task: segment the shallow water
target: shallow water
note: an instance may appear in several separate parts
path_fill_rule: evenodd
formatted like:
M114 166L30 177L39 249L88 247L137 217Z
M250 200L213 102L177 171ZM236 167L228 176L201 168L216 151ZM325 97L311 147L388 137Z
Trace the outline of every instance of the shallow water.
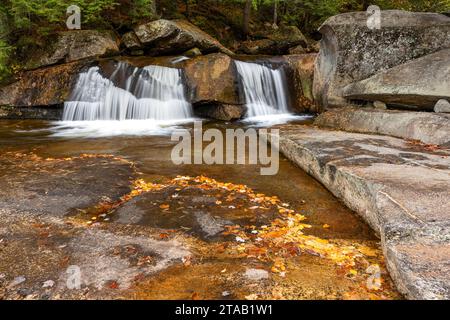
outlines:
M219 181L248 186L256 192L278 197L307 218L306 222L312 226L307 233L324 239L360 244L379 249L379 243L371 228L333 196L319 183L285 158L280 157L280 170L276 176L261 176L259 165L173 165L170 156L175 142L170 141L170 132L175 128L172 123L155 124L136 121L119 123L107 122L90 125L86 123L54 123L42 121L2 121L0 128L0 153L9 151L25 153L32 152L44 158L63 158L86 154L109 154L121 157L133 162L144 180L159 183L180 175L193 177L202 175ZM236 267L236 260L214 257L205 258L205 262L188 270L176 266L134 288L126 298L189 298L192 292L200 292L200 297L210 299L221 298L223 278L220 272L227 269L239 274L248 267L248 262L237 262L241 266ZM352 285L359 286L354 281L339 275L338 270L318 257L289 259L292 271L285 277L275 277L276 284L283 288L283 298L352 298ZM219 237L209 238L190 225L190 216L195 216L197 222L206 219L193 203L183 215L167 218L164 213L154 208L159 196L167 202L172 198L163 194L134 204L132 212L140 211L146 217L140 220L139 224L168 229L186 228L186 233L202 240L225 241ZM258 118L248 122L230 124L206 122L204 128L217 128L221 130L232 127L263 126ZM233 275L225 285L234 293L230 298L243 298L249 294L250 289L230 280ZM254 223L248 213L235 217L231 213L215 211L215 218L234 222L246 220ZM132 223L128 218L126 208L122 208L112 219L113 223ZM201 277L215 273L219 275L194 285L189 277ZM359 292L355 297L370 298L373 293ZM308 118L290 119L304 124L309 123ZM268 216L262 218L260 225L269 222L274 217ZM202 195L186 193L188 201ZM193 127L188 123L178 123L175 127ZM217 295L209 293L211 286L216 286ZM382 257L378 257L376 263L383 266ZM207 202L201 204L209 214ZM255 268L270 267L258 263ZM391 297L396 296L395 291L388 290ZM170 289L173 283L178 283L179 287ZM214 229L205 231L214 233ZM390 281L386 274L386 282ZM348 292L346 297L343 291Z

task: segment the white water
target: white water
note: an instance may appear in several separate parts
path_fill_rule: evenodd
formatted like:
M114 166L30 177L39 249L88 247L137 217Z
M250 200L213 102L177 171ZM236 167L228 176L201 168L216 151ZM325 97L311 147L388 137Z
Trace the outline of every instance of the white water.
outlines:
M284 72L281 68L277 69L273 69L259 64L239 61L235 61L236 67L241 79L243 89L247 108L247 117L250 118L284 114L289 114L289 109L287 100L288 94L287 89L286 78Z
M144 68L134 68L120 61L109 80L101 75L98 67L92 67L86 72L81 74L71 96L70 101L65 102L63 117L63 121L126 120L177 120L190 119L193 115L192 107L185 97L185 89L183 84L181 70L177 69L157 66L148 66Z
M170 135L173 131L183 127L183 124L187 124L195 120L197 120L193 118L182 120L127 120L119 121L115 120L79 121L63 121L57 122L49 129L44 129L44 131L50 130L52 136L56 137L73 138L93 138L119 136L152 136L156 135L161 136Z

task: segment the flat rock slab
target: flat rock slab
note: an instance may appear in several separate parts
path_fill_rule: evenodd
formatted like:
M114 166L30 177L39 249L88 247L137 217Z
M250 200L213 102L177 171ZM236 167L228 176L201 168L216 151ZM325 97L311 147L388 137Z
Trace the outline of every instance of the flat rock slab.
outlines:
M16 153L6 152L0 155L0 299L108 299L117 298L121 290L127 289L135 283L138 278L154 274L176 263L181 263L182 259L190 254L185 245L174 237L170 239L161 239L158 232L137 226L130 226L110 224L89 226L86 215L74 214L105 202L113 202L130 192L136 173L131 162L108 155L83 155L67 158L43 158L31 153Z
M332 109L320 115L315 121L315 125L322 127L353 132L389 135L401 138L418 140L424 143L430 144L445 145L450 144L450 115L424 112L397 111L395 110L381 110L365 108L345 108L341 109Z
M121 291L129 288L141 277L152 275L177 263L181 263L182 259L190 254L187 248L177 239L163 240L149 230L144 230L134 227L118 227L111 225L87 228L85 224L48 216L13 215L9 210L0 209L0 295L0 299L116 299L120 297ZM23 279L20 283L15 279ZM49 281L51 285L45 286Z
M46 215L61 217L76 212L76 209L85 209L104 201L116 201L122 196L130 192L131 181L135 174L131 164L122 160L107 156L98 155L75 157L63 159L44 159L33 154L11 153L0 154L0 207L17 213L26 212L33 215Z
M223 235L227 226L240 225L266 225L276 218L278 211L257 209L244 211L241 207L248 201L244 195L234 199L233 206L219 205L218 204L226 203L226 199L229 193L223 189L217 188L206 190L193 186L180 189L176 186L171 186L161 190L143 194L125 203L112 214L111 218L116 223L140 225L169 230L181 230L207 241L222 241L228 237ZM169 203L171 208L163 209L159 206Z
M389 271L399 290L409 299L450 299L450 278L449 273L450 250L450 203L449 199L450 181L450 149L431 149L392 137L323 130L317 128L299 125L280 125L280 150L290 159L326 186L332 193L364 218L380 236Z

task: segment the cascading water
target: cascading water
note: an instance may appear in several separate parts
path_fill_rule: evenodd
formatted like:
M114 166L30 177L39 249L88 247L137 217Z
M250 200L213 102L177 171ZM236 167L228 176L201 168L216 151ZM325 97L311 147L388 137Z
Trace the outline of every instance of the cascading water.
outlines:
M247 117L256 117L289 113L288 100L287 101L288 93L286 89L287 85L286 77L282 69L272 69L266 66L254 63L250 63L239 61L235 61L238 73L240 76L245 98L247 109Z
M63 117L63 121L108 120L178 120L191 118L193 113L191 105L186 99L181 70L177 69L158 66L149 66L142 68L132 67L123 62L119 62L109 79L102 76L98 67L92 67L86 72L81 74L69 100L65 103Z

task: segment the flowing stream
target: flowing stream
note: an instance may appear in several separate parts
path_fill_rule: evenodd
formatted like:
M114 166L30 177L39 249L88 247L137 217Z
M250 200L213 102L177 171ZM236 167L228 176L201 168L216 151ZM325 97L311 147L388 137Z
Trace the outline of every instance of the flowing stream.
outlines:
M232 247L240 244L234 238L219 235L224 229L223 224L236 225L270 225L276 219L264 211L245 210L239 207L239 198L229 202L222 197L223 204L218 205L218 190L206 190L191 188L181 191L174 188L152 193L128 202L111 215L109 223L102 224L102 228L123 228L120 230L159 230L157 235L174 232L192 236L192 245L205 254L205 258L197 257L189 267L179 263L139 282L137 287L130 288L131 297L141 299L190 299L192 292L197 292L202 298L217 299L223 298L223 291L231 292L231 299L243 299L255 291L270 295L274 288L284 288L284 298L297 299L316 299L371 298L364 286L367 275L358 273L358 280L344 276L347 272L328 259L306 253L286 258L288 269L284 277L270 272L273 263L251 258L228 258L217 253L222 244ZM105 136L87 140L84 136L65 138L52 135L53 123L42 121L4 121L0 129L0 154L11 152L12 161L4 161L3 174L11 173L18 180L24 175L27 183L22 187L44 197L47 189L50 198L59 196L59 188L73 188L64 175L58 171L62 164L77 177L83 174L92 174L88 167L76 162L58 160L88 154L106 154L132 161L140 174L138 178L149 182L164 183L178 176L196 176L203 175L221 182L247 185L258 193L279 197L293 209L305 216L312 227L306 230L307 234L330 240L343 246L366 246L379 252L379 242L366 224L329 193L323 186L282 156L277 176L261 176L259 165L174 165L171 160L171 153L175 143L167 136L159 135L137 136ZM109 180L111 188L119 183L119 178L100 170L89 179L93 182L84 184L87 194L98 192L100 176ZM26 172L22 167L24 159L30 156L30 163L41 163L34 160L34 154L42 158L46 169L40 176L32 170ZM223 131L231 127L244 128L242 123L228 124L209 122L203 129L215 128ZM254 281L246 278L260 269L266 270L271 279ZM395 292L384 289L379 295L395 296ZM9 190L11 186L5 177L2 190ZM90 219L87 215L77 211L79 220ZM383 264L377 255L370 263ZM120 275L126 275L135 269L120 270ZM131 191L125 182L122 186L125 193ZM5 256L2 261L8 261L17 255ZM96 245L108 240L97 238ZM119 265L110 265L107 269L117 269ZM16 160L14 155L29 155ZM108 159L89 160L98 163ZM32 200L16 199L21 203ZM387 276L383 274L383 280L389 282ZM132 237L136 231L128 231Z

